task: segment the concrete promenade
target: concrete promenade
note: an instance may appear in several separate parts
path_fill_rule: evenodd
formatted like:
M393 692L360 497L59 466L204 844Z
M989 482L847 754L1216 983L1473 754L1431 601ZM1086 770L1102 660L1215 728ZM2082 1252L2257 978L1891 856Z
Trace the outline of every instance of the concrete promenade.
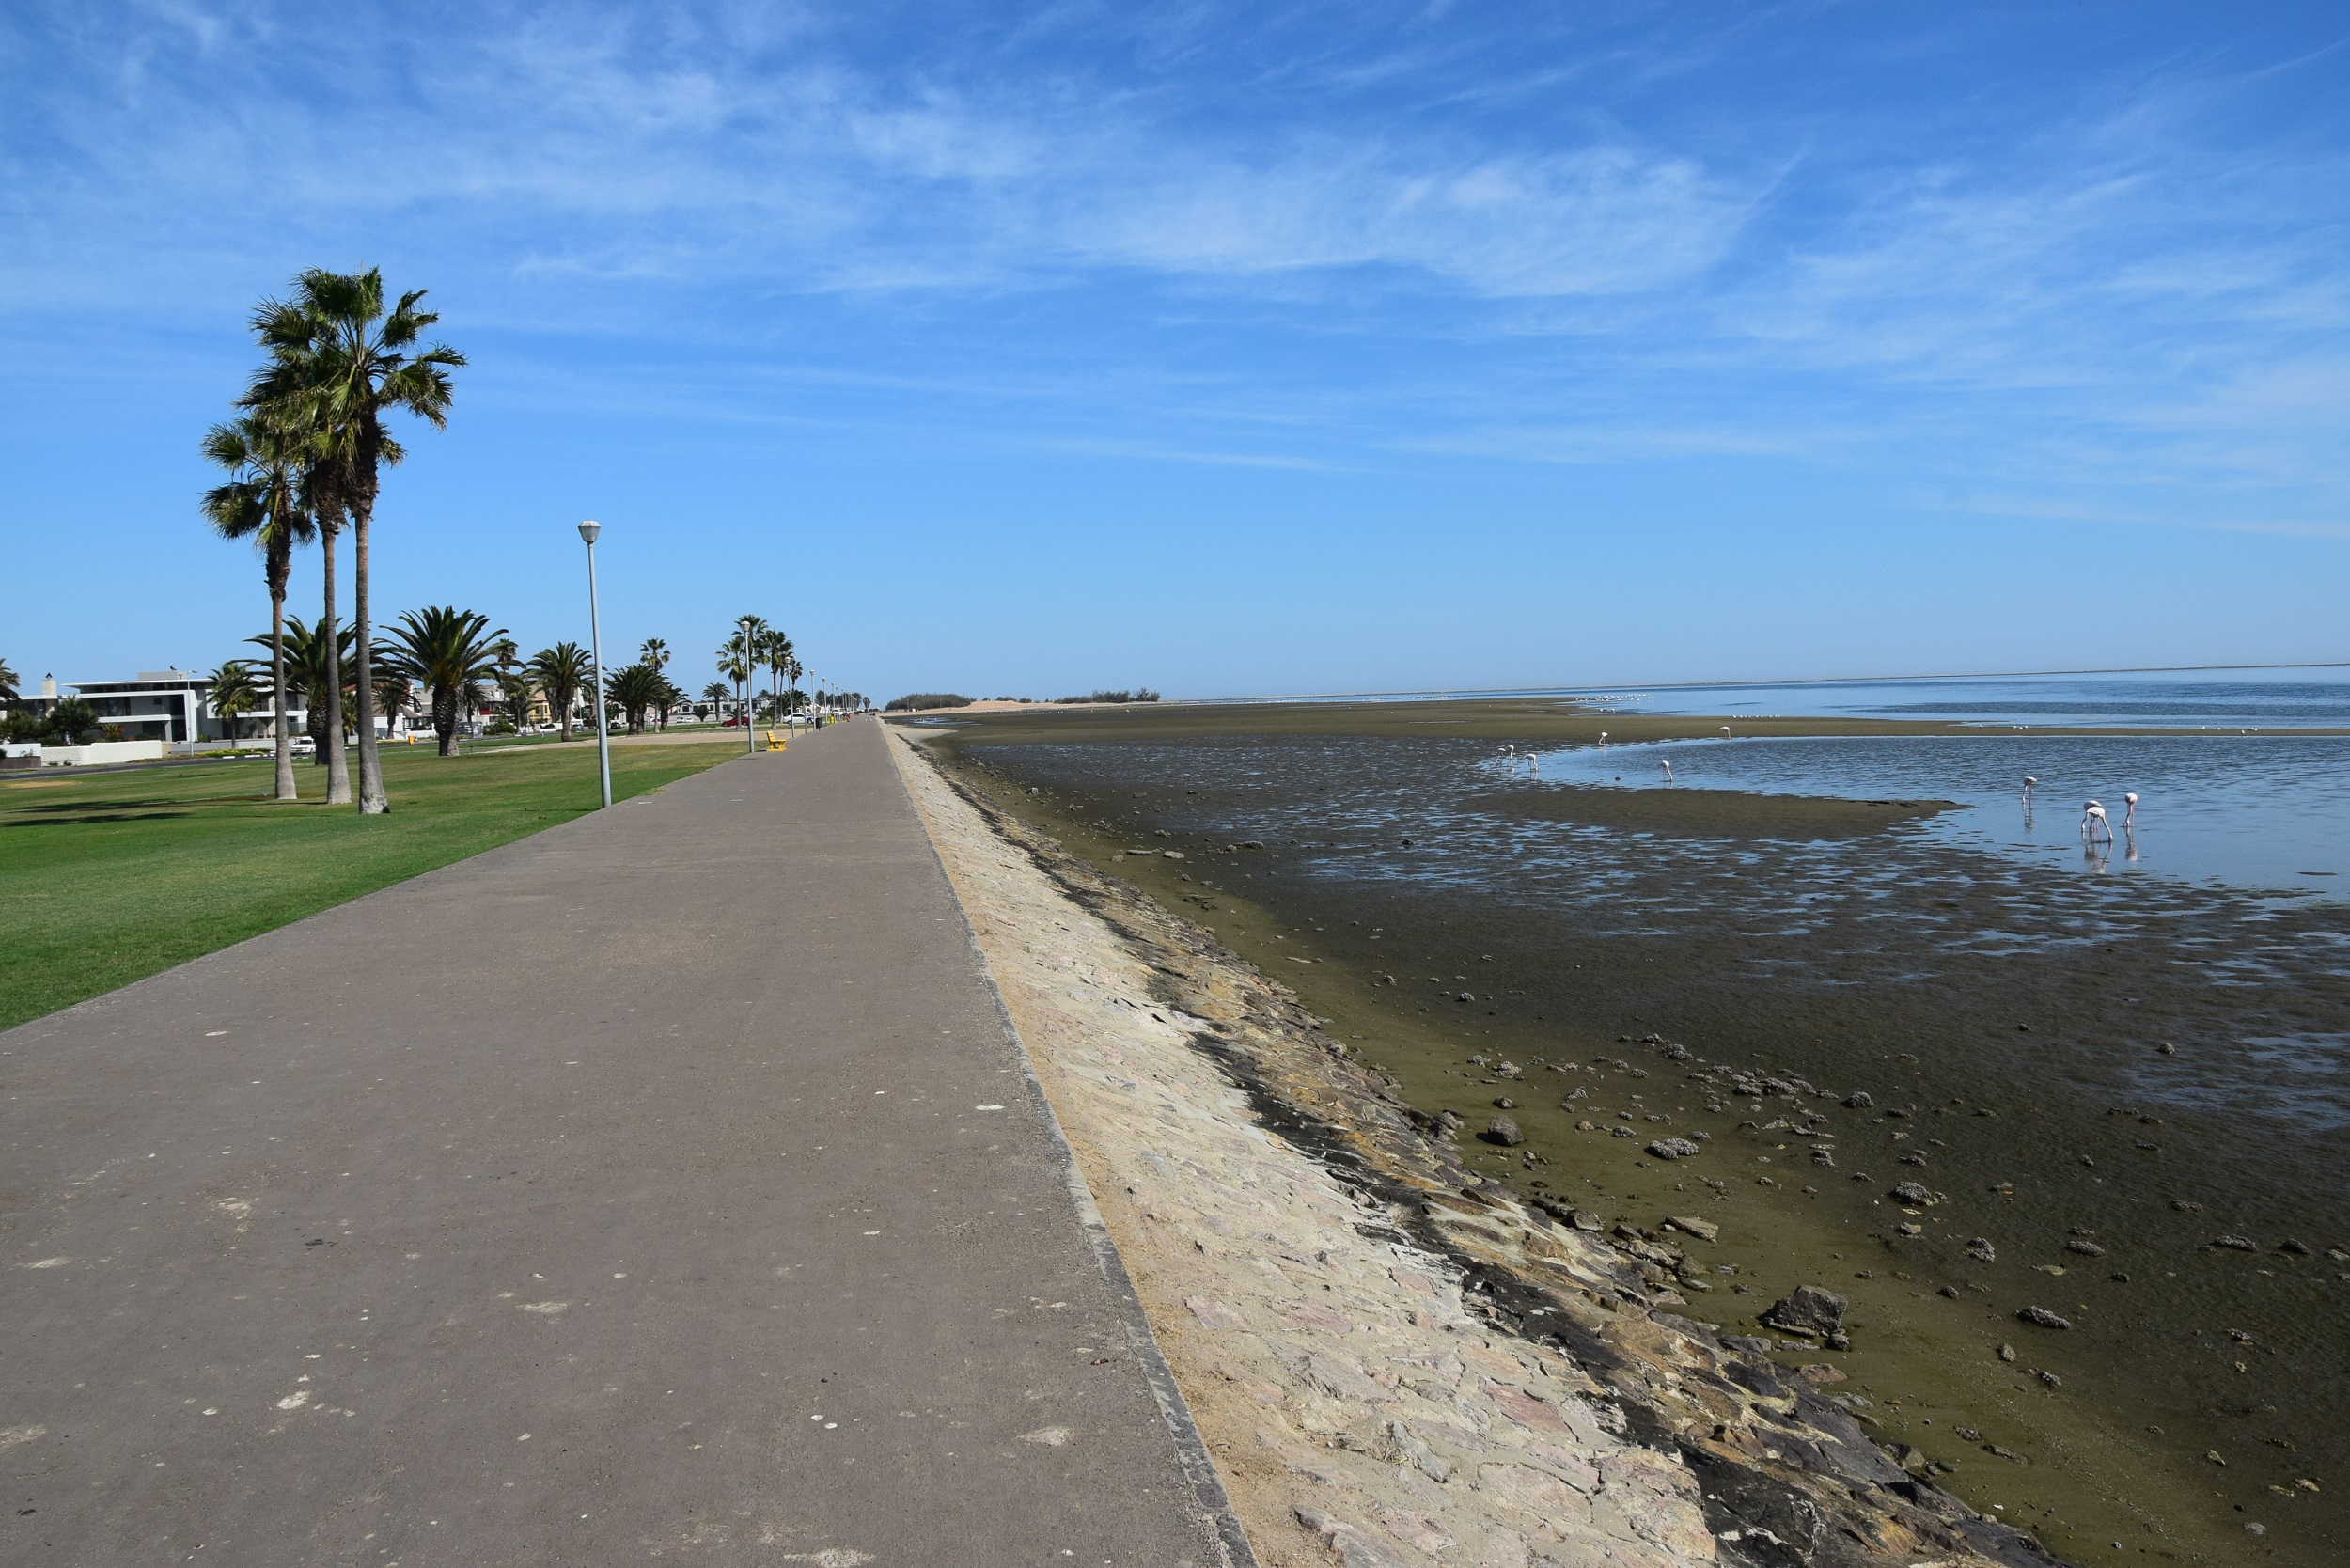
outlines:
M442 1564L1215 1564L1215 1524L1185 1468L1184 1419L1166 1420L1121 1276L1104 1265L953 899L871 722L838 727L321 915L0 1036L0 1561L14 1563Z

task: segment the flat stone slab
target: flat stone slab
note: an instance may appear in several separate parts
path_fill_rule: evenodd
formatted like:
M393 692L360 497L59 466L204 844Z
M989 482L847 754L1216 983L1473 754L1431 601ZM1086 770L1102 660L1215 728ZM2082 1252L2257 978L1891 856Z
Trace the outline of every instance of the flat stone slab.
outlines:
M554 1565L672 1560L700 1564L1214 1564L1219 1550L1130 1332L1130 1299L1094 1254L1066 1166L875 724L842 725L322 914L0 1036L0 1558L10 1561Z

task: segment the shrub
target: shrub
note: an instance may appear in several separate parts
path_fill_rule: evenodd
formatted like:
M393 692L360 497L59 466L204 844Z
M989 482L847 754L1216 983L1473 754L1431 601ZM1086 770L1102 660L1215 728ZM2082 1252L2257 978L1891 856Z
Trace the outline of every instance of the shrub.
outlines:
M81 745L92 732L102 729L102 721L93 707L84 699L77 697L64 698L52 706L46 717L44 738L53 738L64 745Z
M1160 694L1146 687L1130 692L1125 690L1098 690L1089 694L1065 697L1057 700L1063 704L1101 703L1107 704L1146 703L1160 701Z
M889 702L886 707L889 712L916 712L934 709L967 707L974 700L962 695L944 693L916 693L901 697Z

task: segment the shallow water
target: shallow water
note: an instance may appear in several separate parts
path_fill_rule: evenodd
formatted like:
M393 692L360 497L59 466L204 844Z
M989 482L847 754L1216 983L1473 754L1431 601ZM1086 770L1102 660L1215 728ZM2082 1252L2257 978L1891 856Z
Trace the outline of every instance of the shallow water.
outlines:
M2097 877L2157 876L2350 899L2350 737L2264 733L2251 736L1874 736L1675 742L1551 749L1526 762L1486 761L1495 779L1661 789L1668 760L1676 785L1782 794L1951 800L1969 808L1937 817L1926 832L1935 840L2074 874ZM2084 806L2092 798L2105 805L2115 838L2109 848L2090 848L2083 836ZM2138 795L2135 826L2124 826L2130 792ZM2026 776L2037 778L2026 802Z
M2233 731L2350 727L2350 665L2042 675L1953 676L1602 687L1557 687L1516 690L1352 694L1315 700L1565 698L1590 710L1632 713L1930 720L1985 725L2183 729Z

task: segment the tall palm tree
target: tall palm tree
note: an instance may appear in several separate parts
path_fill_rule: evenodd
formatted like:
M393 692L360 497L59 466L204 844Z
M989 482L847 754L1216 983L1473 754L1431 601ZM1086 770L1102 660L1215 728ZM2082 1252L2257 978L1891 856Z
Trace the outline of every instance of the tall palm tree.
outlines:
M735 683L738 715L748 721L747 685L755 675L757 640L765 629L765 622L757 617L739 617L737 630L716 651L717 673Z
M771 681L771 707L781 704L783 673L792 657L792 646L790 638L779 630L763 629L759 638L758 658L769 670Z
M665 639L649 638L640 646L639 660L658 670L666 671L672 656Z
M411 290L389 306L379 268L356 274L310 269L296 277L290 300L263 302L253 324L271 358L247 393L246 403L281 425L313 433L319 442L332 512L351 519L354 536L354 617L358 653L359 811L371 815L388 811L372 717L369 530L379 487L379 467L400 463L405 452L382 426L384 414L399 409L443 429L453 394L448 371L467 363L462 355L440 343L419 348L420 334L440 317L417 307L426 290Z
M536 654L528 666L560 728L560 740L567 742L572 738L572 716L578 695L588 682L593 664L588 651L575 642L560 642Z
M702 699L711 704L713 713L723 716L724 706L730 695L729 689L724 682L714 681L705 685L699 695Z
M308 492L315 451L300 438L251 417L215 426L203 440L207 459L236 476L205 494L200 507L217 533L227 539L251 538L261 556L272 606L271 661L274 691L275 760L274 796L282 802L297 799L286 708L289 684L284 636L284 610L292 550L315 536Z
M487 616L443 605L402 614L400 624L390 630L388 654L407 676L426 690L437 736L439 756L452 755L461 705L478 700L480 682L494 674L497 666L496 646L505 630L489 631Z
M5 659L0 659L0 710L13 705L19 698L20 678Z
M261 694L248 663L241 660L230 660L223 663L208 679L208 699L215 714L227 723L231 742L240 738L239 722L242 715L258 705Z
M798 681L806 669L794 653L787 650L785 660L785 673L791 706L795 713L799 695Z

